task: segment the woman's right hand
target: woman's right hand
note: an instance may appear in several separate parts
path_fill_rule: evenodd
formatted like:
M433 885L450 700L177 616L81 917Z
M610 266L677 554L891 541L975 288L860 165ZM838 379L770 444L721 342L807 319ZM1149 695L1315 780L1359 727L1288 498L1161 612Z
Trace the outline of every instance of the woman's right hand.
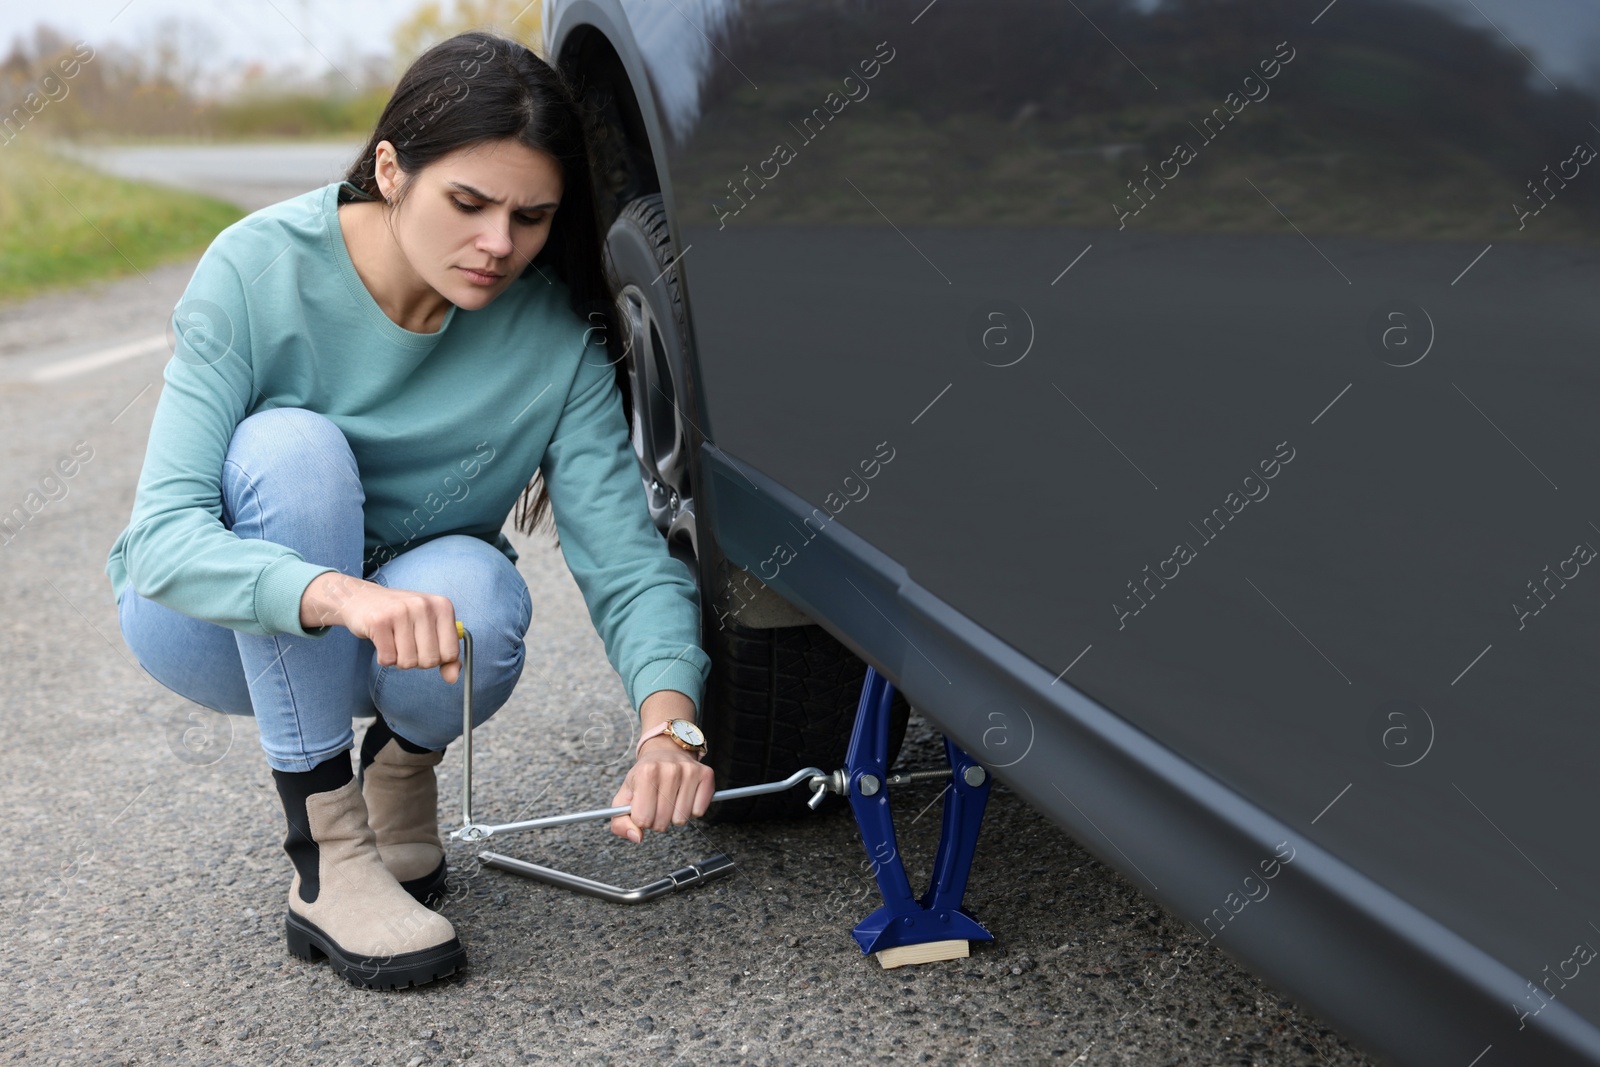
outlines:
M373 641L379 665L404 669L438 667L445 683L454 685L460 673L459 639L452 601L441 595L395 589L330 570L316 577L306 588L301 601L301 625L306 629L335 624L348 628L356 637Z

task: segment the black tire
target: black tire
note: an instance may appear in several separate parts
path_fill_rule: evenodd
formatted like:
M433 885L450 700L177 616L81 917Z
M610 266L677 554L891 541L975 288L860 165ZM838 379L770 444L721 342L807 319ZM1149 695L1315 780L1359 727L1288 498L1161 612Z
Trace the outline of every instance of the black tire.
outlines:
M707 741L720 788L778 780L810 765L829 772L843 765L867 666L819 625L757 629L728 624L709 633L705 647L713 662L705 703ZM712 810L720 822L793 817L806 813L810 793L803 786L786 792L722 803ZM902 746L910 708L897 689L891 711L890 761ZM843 806L843 798L830 795L823 809Z
M867 666L820 625L750 628L717 614L716 605L732 584L732 565L721 554L710 522L697 522L694 509L702 435L696 417L696 384L689 377L689 334L671 234L661 196L654 194L628 202L607 234L607 256L617 282L620 314L629 333L628 354L633 413L632 436L653 518L675 556L685 561L700 586L703 647L713 664L699 716L719 789L777 781L808 765L831 771L842 766ZM808 813L809 792L803 788L714 805L707 818L727 822L792 817ZM898 753L911 709L897 690L892 710L890 759ZM823 809L843 806L842 798L830 796Z

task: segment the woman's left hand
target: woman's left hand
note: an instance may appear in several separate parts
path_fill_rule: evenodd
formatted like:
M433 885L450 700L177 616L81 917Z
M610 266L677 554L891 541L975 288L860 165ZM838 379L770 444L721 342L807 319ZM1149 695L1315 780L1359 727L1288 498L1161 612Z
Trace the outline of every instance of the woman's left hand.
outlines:
M636 761L612 801L611 806L632 805L630 813L614 817L609 825L613 833L636 843L642 842L643 829L665 831L671 825L683 825L692 817L702 817L708 808L714 791L713 771L667 736L661 735L644 742Z

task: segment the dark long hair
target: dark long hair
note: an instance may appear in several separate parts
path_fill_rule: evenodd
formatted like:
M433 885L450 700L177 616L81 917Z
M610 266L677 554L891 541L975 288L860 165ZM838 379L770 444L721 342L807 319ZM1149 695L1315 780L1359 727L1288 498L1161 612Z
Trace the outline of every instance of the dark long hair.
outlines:
M602 231L592 182L593 168L584 119L572 86L561 73L522 44L493 33L472 30L442 41L419 56L401 77L360 157L343 179L370 196L381 199L375 176L376 146L385 139L393 143L398 164L407 175L390 208L399 206L418 171L450 152L482 142L510 139L554 157L562 167L563 193L544 246L523 272L557 276L568 288L572 310L591 328L586 337L592 344L603 336L607 360L614 366L625 417L631 426L632 397L624 358L625 342L618 317L614 282L605 266ZM548 515L549 497L541 476L536 472L517 502L515 529L531 535ZM598 348L585 359L600 359Z

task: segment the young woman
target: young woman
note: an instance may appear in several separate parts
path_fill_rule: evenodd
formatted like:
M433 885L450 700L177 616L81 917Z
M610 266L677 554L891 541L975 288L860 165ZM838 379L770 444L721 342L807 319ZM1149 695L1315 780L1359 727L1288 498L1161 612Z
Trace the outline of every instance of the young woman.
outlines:
M521 674L533 606L502 525L519 499L518 528L531 533L547 510L609 658L642 720L635 762L612 803L632 805L610 828L633 841L705 813L714 786L694 720L710 664L698 641L699 609L694 583L651 524L627 429L628 387L611 283L605 274L585 136L573 95L560 74L521 45L488 33L467 33L434 46L406 71L347 179L254 213L221 233L203 256L176 312L176 353L167 366L131 517L107 559L124 637L146 671L167 688L222 713L254 714L285 812L293 868L286 925L289 950L308 961L326 957L353 983L382 989L425 983L459 968L465 954L450 922L434 910L446 878L433 769L461 728L457 618L474 637L474 708L481 722L505 703ZM352 717L374 715L354 776Z

